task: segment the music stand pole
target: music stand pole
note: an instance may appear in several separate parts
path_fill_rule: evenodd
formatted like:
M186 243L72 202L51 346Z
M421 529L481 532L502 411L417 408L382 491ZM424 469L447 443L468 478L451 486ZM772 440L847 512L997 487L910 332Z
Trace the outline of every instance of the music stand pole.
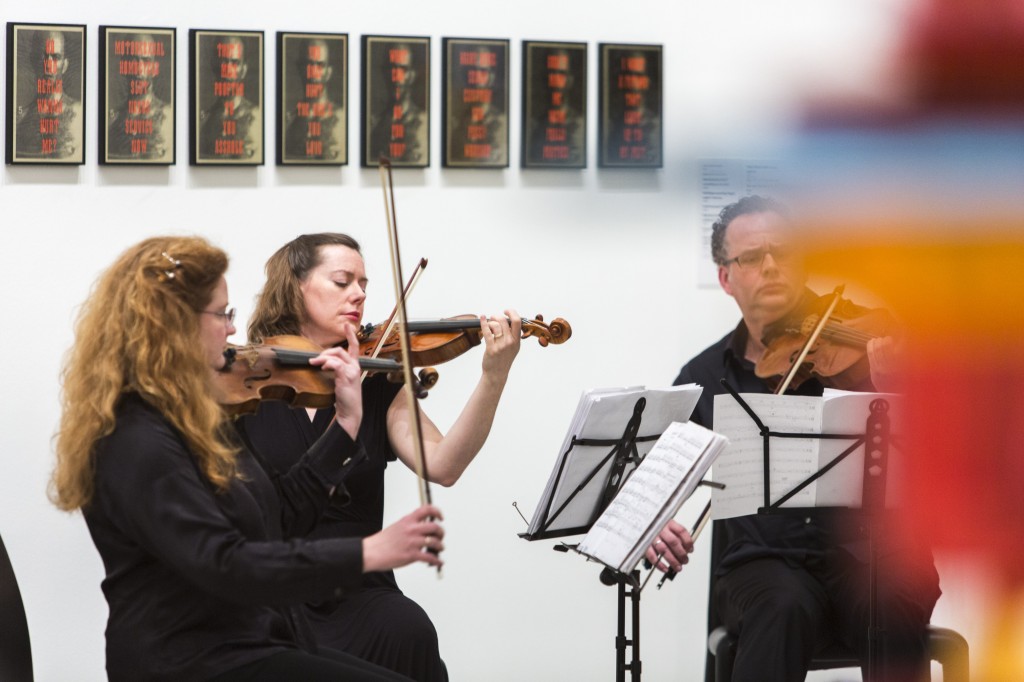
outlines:
M626 672L630 672L631 682L640 682L641 676L640 645L640 599L641 589L639 585L640 573L637 569L626 575L605 567L600 575L601 582L606 585L617 584L618 598L616 648L616 682L626 682ZM627 600L631 603L632 639L627 639L625 631L626 625L625 609ZM626 664L626 648L632 646L631 663Z
M889 404L884 398L871 401L869 415L866 422L866 443L862 497L862 508L865 512L869 547L869 560L867 660L864 679L868 682L880 681L880 652L882 625L879 621L878 598L878 549L877 536L880 524L880 516L885 510L885 495L890 437L890 419L888 414Z

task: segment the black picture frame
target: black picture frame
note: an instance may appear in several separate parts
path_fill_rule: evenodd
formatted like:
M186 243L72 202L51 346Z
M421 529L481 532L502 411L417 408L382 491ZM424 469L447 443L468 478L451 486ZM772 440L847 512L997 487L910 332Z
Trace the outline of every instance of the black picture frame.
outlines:
M443 166L451 168L508 168L509 161L509 39L448 38L443 43L442 160Z
M98 118L99 163L115 165L173 165L176 160L176 63L177 33L175 28L99 26L99 113Z
M389 158L393 167L424 168L430 165L430 37L363 35L362 40L362 77L361 166L366 167L378 167L381 156Z
M277 32L277 67L276 164L281 165L315 165L342 166L348 164L348 123L349 41L346 33L321 33Z
M521 168L584 169L587 165L587 78L588 44L580 42L522 41L522 107Z
M663 164L662 90L663 76L663 49L661 45L600 43L599 48L599 77L600 101L598 159L600 168L661 168Z
M190 68L189 73L189 110L190 114L189 137L189 161L191 165L238 166L258 166L264 164L265 151L264 114L264 31L251 31L189 29Z
M74 24L48 24L7 22L7 106L5 147L7 164L84 165L86 157L85 112L86 82L86 26Z

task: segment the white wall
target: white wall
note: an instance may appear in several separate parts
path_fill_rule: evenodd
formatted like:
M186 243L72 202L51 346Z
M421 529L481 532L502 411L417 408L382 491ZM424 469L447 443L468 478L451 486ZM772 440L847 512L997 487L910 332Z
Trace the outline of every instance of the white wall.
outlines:
M432 614L453 680L611 679L614 663L615 593L598 583L596 566L551 550L551 542L526 543L515 535L525 529L511 503L532 513L581 389L594 386L670 383L682 362L734 325L736 308L721 291L697 289L695 269L701 258L693 162L702 156L746 154L765 132L781 132L807 90L841 82L863 89L895 34L903 0L692 0L686 3L635 0L620 6L582 1L481 3L467 2L287 3L138 2L58 0L21 9L2 20L88 24L87 165L76 168L5 167L0 175L4 249L0 249L0 349L9 360L0 439L0 528L18 575L29 618L37 680L103 680L103 633L107 609L98 586L104 572L80 516L59 513L43 494L52 464L51 436L58 421L58 376L75 312L97 274L131 243L164 232L202 234L227 249L233 258L228 280L244 326L266 259L281 243L304 231L349 231L363 243L372 280L367 319L382 319L392 306L378 175L354 165L339 169L198 169L187 166L187 28L265 29L268 96L273 94L274 30L326 30L351 34L351 74L359 74L358 37L366 32L433 36L433 166L395 174L402 247L409 261L425 255L431 263L409 307L417 317L498 311L509 305L528 315L565 316L575 335L564 347L523 346L486 448L456 487L434 492L447 517L448 547L443 580L421 567L400 571L400 584ZM168 168L101 168L96 164L97 28L99 24L173 26L179 28L178 165ZM457 171L440 169L440 40L443 35L511 38L511 168L500 171ZM518 169L521 39L583 40L590 44L590 169L564 172ZM665 47L665 168L656 172L596 169L596 44L601 41L662 43ZM645 680L696 680L701 677L707 577L705 546L699 546L694 565L661 592L649 588L643 602L643 668ZM454 420L479 371L479 353L470 353L441 369L441 382L423 407L443 429ZM388 471L387 517L396 519L416 505L416 485L409 471ZM349 148L357 152L358 111L353 107ZM685 507L680 519L689 525L702 500ZM352 77L349 96L358 104L358 78Z

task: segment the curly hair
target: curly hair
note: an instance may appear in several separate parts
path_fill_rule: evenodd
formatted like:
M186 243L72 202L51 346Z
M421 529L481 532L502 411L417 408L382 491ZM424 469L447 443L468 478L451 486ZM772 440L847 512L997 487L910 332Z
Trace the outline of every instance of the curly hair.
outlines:
M260 343L268 337L280 335L300 335L302 326L307 320L306 308L300 286L311 271L322 262L321 246L340 245L361 253L359 243L350 236L340 233L318 233L300 236L285 245L272 255L265 266L266 284L257 297L255 308L248 327L248 340L252 343Z
M785 217L789 217L789 210L785 205L774 199L757 195L750 195L724 207L721 211L718 219L712 226L711 250L712 260L718 265L725 265L727 258L724 244L726 229L733 220L743 215L766 212L773 212Z
M97 442L115 429L117 404L124 393L135 392L157 409L181 433L206 476L218 488L224 490L236 473L236 449L231 447L224 415L210 388L210 368L199 339L199 312L209 304L214 291L229 263L225 253L199 237L155 237L129 248L101 275L79 313L75 328L75 344L68 352L62 376L62 415L55 439L56 465L50 483L50 498L59 508L70 511L89 505L94 491L95 454Z

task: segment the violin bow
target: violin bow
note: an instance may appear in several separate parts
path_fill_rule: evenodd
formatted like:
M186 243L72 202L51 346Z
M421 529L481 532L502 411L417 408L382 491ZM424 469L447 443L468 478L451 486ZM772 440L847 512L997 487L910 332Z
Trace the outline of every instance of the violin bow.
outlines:
M412 389L414 379L412 371L406 302L403 296L401 262L397 231L391 162L387 157L381 157L379 167L384 197L384 202L396 299L396 315L399 328L399 337L403 361L403 368L408 406L413 419L412 435L416 459L421 504L432 504L424 450L421 414L418 401Z
M381 334L368 357L369 358L377 358L380 352L390 335L397 321L396 316L398 305L396 304L385 323ZM421 258L402 293L401 301L406 300L418 282L428 262L426 258ZM368 371L364 371L361 377L361 382L365 380L369 373Z
M841 298L846 285L838 285L833 293L833 299L825 313L820 318L818 322L802 348L796 360L791 366L784 379L776 391L777 396L784 394L790 383L804 361L811 348L816 342L834 310Z

